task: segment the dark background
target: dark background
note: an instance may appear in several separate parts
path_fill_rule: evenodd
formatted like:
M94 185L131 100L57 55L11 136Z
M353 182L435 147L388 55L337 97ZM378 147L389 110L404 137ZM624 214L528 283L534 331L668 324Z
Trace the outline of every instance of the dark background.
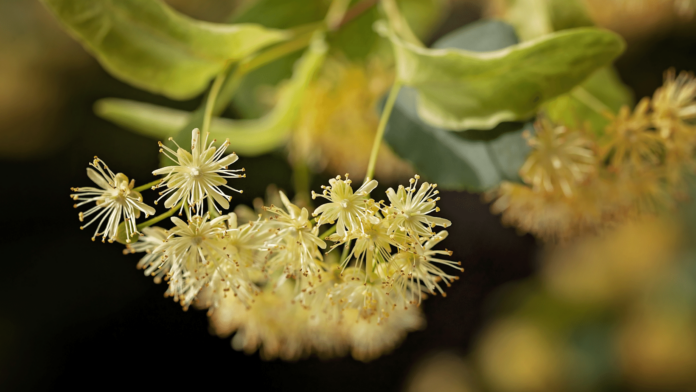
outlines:
M292 363L264 360L232 350L229 340L210 335L205 311L182 311L179 305L163 297L165 286L157 285L135 268L138 255L123 256L121 245L90 242L91 230L80 231L69 188L89 184L84 168L96 153L117 171L126 173L141 184L151 181L158 163L157 142L127 132L94 116L91 105L99 98L114 96L148 101L193 110L199 101L173 102L135 90L111 77L92 59L77 69L59 71L61 111L37 114L63 133L58 147L38 158L2 158L0 231L0 298L4 299L0 319L0 390L110 389L114 388L149 387L173 388L223 386L227 389L246 387L262 390L402 391L412 366L431 353L442 350L466 353L488 313L487 300L497 287L533 274L537 246L534 239L501 226L498 217L492 216L478 194L443 192L441 213L453 222L445 247L452 250L466 269L460 280L449 289L447 298L435 297L423 302L428 329L410 334L397 350L366 364L345 358L323 361L313 358ZM637 98L651 94L661 84L663 71L669 68L696 70L696 39L677 29L656 35L630 49L616 64L623 79L635 92ZM235 198L238 203L249 203L253 197L262 196L268 182L291 190L291 173L281 153L255 158L240 159L249 177L243 181L244 194ZM479 16L476 7L466 6L451 15L435 38ZM331 174L316 176L314 190Z

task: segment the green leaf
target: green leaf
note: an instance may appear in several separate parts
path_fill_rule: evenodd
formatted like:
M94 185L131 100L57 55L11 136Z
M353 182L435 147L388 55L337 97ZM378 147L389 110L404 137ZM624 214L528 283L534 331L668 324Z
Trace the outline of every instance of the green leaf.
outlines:
M582 84L576 87L568 93L560 96L546 103L544 109L548 117L554 122L578 129L588 125L590 129L598 135L602 135L606 127L610 122L604 113L617 113L622 106L626 105L633 106L633 97L631 92L621 81L613 68L607 67L596 72Z
M418 113L427 122L435 126L453 130L476 129L490 129L505 121L525 120L534 115L541 104L572 89L597 70L611 63L625 49L624 41L615 33L595 28L583 28L562 31L496 51L480 53L458 49L426 49L403 41L384 24L378 24L377 29L390 39L393 45L397 62L397 77L402 84L416 88L418 92Z
M532 130L532 124L510 123L501 124L493 131L472 131L457 133L431 126L422 121L416 113L416 92L409 88L402 88L385 131L385 140L397 155L410 162L425 179L436 183L443 189L477 191L483 191L495 186L504 180L519 181L518 172L530 150L522 134L525 129Z
M214 118L211 123L211 136L219 140L230 139L230 147L240 154L250 156L266 153L282 145L295 122L300 104L308 83L321 65L326 54L327 48L322 35L318 33L304 55L295 65L295 70L292 77L283 88L277 104L272 111L259 119L245 120L234 120L222 118ZM97 115L143 135L161 139L165 139L175 134L190 121L192 114L187 112L134 101L110 98L100 100L94 105ZM182 132L189 134L189 140L191 130L187 129Z
M118 78L137 87L175 99L188 99L200 93L207 87L208 83L223 67L226 62L241 59L267 46L289 38L289 33L253 24L228 25L197 21L176 12L159 0L42 0L68 31L90 51L108 71Z

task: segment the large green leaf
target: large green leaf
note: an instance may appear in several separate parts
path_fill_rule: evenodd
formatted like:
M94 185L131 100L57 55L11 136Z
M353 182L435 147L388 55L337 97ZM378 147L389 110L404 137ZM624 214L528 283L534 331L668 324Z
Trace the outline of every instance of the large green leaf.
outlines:
M416 92L409 88L404 88L399 95L385 134L385 139L398 155L412 163L419 173L429 180L436 182L445 189L464 189L472 191L482 191L494 186L503 180L519 181L518 172L529 151L529 147L522 135L524 129L532 130L532 124L512 123L501 124L493 130L483 131L452 132L426 124L418 116L416 106ZM439 48L451 47L480 52L499 50L516 44L518 40L513 27L503 22L491 20L476 22L443 37L435 45Z
M220 71L226 62L240 59L264 47L288 38L288 33L254 24L226 25L197 21L176 12L159 0L42 0L69 32L89 50L110 73L126 82L140 88L176 99L188 99L200 93L207 87L209 80Z
M476 129L491 129L501 122L523 120L533 116L542 103L570 90L597 70L611 63L624 49L624 42L619 36L611 32L595 28L582 28L562 31L496 51L480 53L458 49L426 49L403 41L385 24L380 24L377 29L392 41L397 61L397 76L401 83L415 88L418 92L418 113L427 122L435 126L453 130Z
M389 144L396 154L412 164L419 174L429 181L437 183L442 189L483 191L495 186L504 180L519 181L518 172L530 151L522 134L525 129L532 130L532 124L508 123L499 125L494 131L471 131L460 133L437 128L423 122L416 113L416 92L409 88L402 88L390 118L384 140Z
M578 129L587 126L596 134L601 135L609 123L606 113L617 113L623 105L632 105L633 100L632 93L621 81L612 67L606 67L596 72L582 84L577 86L568 93L562 95L544 104L544 110L548 117L554 122Z
M326 54L327 48L323 40L323 35L315 35L312 43L303 56L295 65L294 73L281 92L278 103L271 112L258 119L244 120L235 120L220 118L214 118L211 123L211 136L219 140L230 139L230 147L238 153L245 155L259 155L272 150L283 144L297 117L300 102L308 84L314 74L321 65ZM95 105L95 112L100 116L138 133L160 139L165 139L175 134L190 121L191 113L144 103L119 99L110 98L98 101ZM189 134L192 130L184 130Z

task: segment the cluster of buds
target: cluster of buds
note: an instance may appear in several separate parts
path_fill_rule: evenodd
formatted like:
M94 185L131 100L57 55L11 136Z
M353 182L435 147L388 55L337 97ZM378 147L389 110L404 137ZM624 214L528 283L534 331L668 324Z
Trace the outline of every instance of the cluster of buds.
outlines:
M112 216L103 234L112 240L119 239L119 218L122 211L126 220L126 253L146 253L137 265L158 283L167 282L167 294L187 309L192 305L208 309L215 330L222 336L236 331L232 346L250 352L260 348L263 356L293 359L313 353L326 356L341 355L349 351L358 359L371 359L392 348L410 331L422 326L422 316L418 307L425 294L444 294L443 285L449 286L458 277L444 271L442 267L460 268L460 263L443 259L450 251L433 248L448 236L446 231L432 231L437 226L450 226L449 220L429 215L439 211L436 184L420 183L418 175L405 187L387 190L388 204L368 197L378 184L375 180L367 181L354 193L348 176L332 178L321 194L311 195L328 200L312 212L293 204L282 191L273 196L280 202L257 209L258 214L248 220L248 214L222 213L232 198L224 193L228 179L243 177L227 167L238 159L234 153L225 155L229 140L218 149L195 129L192 134L191 153L178 146L176 151L160 143L161 151L176 164L156 170L153 174L166 176L151 188L164 188L160 195L169 211L141 225L135 225L136 211L154 214L154 209L142 203L142 198L123 174L103 173L101 177L88 168L88 175L104 189L81 188L83 203L96 200L96 206L85 215L96 212ZM152 226L177 211L187 219L171 217L172 229Z

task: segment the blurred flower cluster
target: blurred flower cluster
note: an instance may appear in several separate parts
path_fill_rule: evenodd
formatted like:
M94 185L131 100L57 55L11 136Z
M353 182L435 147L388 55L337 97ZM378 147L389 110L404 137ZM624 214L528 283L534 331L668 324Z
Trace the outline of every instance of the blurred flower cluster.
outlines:
M696 81L691 74L683 72L677 76L671 69L665 75L664 85L654 92L654 97L641 100L633 111L624 106L617 115L607 114L612 120L601 136L583 129L571 129L563 125L556 125L544 119L537 122L535 135L526 135L533 150L519 172L526 185L506 181L488 195L496 201L491 206L493 213L502 213L504 222L549 241L565 240L589 232L596 232L621 222L668 208L685 195L685 177L696 169L693 153L696 145Z
M385 61L377 56L363 63L351 62L347 60L331 59L325 63L321 73L308 87L304 95L298 120L289 142L290 160L294 162L305 160L315 171L348 172L360 178L365 175L371 147L379 121L377 108L380 101L393 82L393 71L385 65ZM382 145L380 152L380 164L376 166L376 176L385 179L401 179L413 172L409 165L396 156L386 145Z
M481 333L471 356L465 360L450 356L446 357L451 372L440 375L440 382L449 385L449 391L475 391L479 390L513 392L629 390L686 391L696 387L696 339L693 332L696 327L696 268L693 244L687 240L693 233L692 213L687 213L688 224L672 217L650 218L622 226L603 237L586 238L571 245L557 247L548 251L539 276L503 289L499 294L496 315ZM415 387L436 370L425 362L413 379L409 391L425 391ZM429 362L444 360L440 354Z

